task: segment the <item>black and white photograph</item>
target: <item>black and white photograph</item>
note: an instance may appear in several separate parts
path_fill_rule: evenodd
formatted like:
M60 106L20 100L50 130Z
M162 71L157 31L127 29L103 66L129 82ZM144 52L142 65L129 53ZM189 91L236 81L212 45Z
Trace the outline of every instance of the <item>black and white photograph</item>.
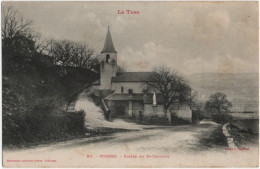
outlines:
M165 1L54 1L2 1L1 12L2 52L2 143L3 167L62 168L136 168L203 167L212 168L235 167L259 167L259 1L193 1L189 2Z

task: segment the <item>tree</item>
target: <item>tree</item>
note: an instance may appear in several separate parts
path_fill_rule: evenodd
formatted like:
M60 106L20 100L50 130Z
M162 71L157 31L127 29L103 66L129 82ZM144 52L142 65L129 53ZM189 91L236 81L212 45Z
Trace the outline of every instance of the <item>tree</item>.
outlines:
M157 90L162 94L163 98L163 102L165 115L167 114L167 111L170 106L175 100L179 100L179 102L188 102L190 99L191 93L191 89L187 82L184 79L184 78L175 71L165 66L161 66L159 67L155 67L152 72L149 76L144 83L148 89L153 89Z
M86 44L77 42L79 43L73 43L73 52L71 60L72 65L76 67L85 68L90 69L91 65L91 62L94 54L94 50L89 48Z
M5 40L23 36L26 37L31 34L31 29L32 21L28 20L26 20L24 21L23 17L18 18L17 13L17 12L14 8L9 6L10 7L5 7L3 8L2 25L2 39Z
M66 67L70 66L75 67L82 68L99 72L99 66L98 57L99 56L94 54L94 50L88 47L85 43L69 41L70 40L55 41L57 40L52 40L49 42L49 46L47 50L48 55L52 57L54 61L54 64L61 66L63 71L63 75L64 75Z
M3 8L2 23L2 41L3 57L4 69L6 64L8 66L6 67L11 66L13 61L22 63L25 59L30 57L33 53L33 51L34 43L32 39L32 35L31 26L32 22L28 20L24 20L23 17L18 17L18 12L12 7L8 7L4 6Z
M59 41L51 40L50 45L50 47L48 51L48 55L52 57L53 57L54 64L61 66L62 70L62 74L65 75L66 71L66 67L72 65L71 62L73 55L75 48L74 50L74 45L72 41L65 40Z
M216 113L220 114L222 113L226 113L230 111L229 109L232 107L232 103L231 102L227 100L227 98L226 94L219 92L216 93L211 95L209 99L206 103L205 105L205 109L209 112L213 114Z
M9 67L15 63L22 63L26 60L30 60L37 59L38 54L42 54L46 47L46 42L41 40L40 34L35 32L31 29L32 23L32 21L28 20L26 20L21 16L19 14L13 7L9 6L4 6L3 8L2 23L2 42L4 70Z
M100 72L100 68L99 55L94 55L90 60L91 65L90 63L89 68L90 70L95 72L98 73Z

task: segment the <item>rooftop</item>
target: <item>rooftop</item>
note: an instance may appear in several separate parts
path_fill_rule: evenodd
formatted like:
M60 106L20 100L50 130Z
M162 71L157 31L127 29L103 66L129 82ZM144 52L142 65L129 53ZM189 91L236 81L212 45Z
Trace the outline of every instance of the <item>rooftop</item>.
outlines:
M144 104L153 104L153 94L151 93L146 94L142 93L133 93L132 95L124 93L115 93L113 94L112 94L106 97L105 100L116 101L143 101ZM156 100L157 104L161 104L163 103L163 99L162 95L157 93L156 96Z
M110 30L108 26L108 31L106 37L104 47L102 51L100 52L103 53L117 53L117 52L114 47L112 39L110 32Z
M152 73L153 72L123 72L121 73L117 73L115 78L114 76L112 79L112 82L143 82L147 81L147 80Z

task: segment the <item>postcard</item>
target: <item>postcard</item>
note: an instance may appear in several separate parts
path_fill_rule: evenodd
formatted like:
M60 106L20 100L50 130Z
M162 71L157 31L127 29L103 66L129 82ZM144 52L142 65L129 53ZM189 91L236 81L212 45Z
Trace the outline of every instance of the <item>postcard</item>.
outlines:
M258 1L223 2L217 1L213 2L139 1L132 2L128 1L107 2L95 1L36 1L3 1L2 6L2 91L3 167L30 167L37 168L44 167L68 168L85 167L89 168L146 167L156 168L175 167L259 167L259 40Z

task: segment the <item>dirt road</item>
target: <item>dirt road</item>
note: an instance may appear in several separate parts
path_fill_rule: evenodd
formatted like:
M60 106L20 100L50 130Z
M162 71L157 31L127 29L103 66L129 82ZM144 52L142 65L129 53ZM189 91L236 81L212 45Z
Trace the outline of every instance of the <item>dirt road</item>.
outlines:
M127 165L133 167L157 167L162 166L166 167L212 166L242 166L249 163L242 163L247 159L254 165L257 160L250 155L255 152L253 148L246 152L238 151L232 151L225 150L226 146L221 140L221 133L218 133L220 126L211 122L207 122L195 126L191 125L174 127L169 127L146 129L139 131L124 132L103 136L98 136L67 141L49 145L16 151L4 150L3 155L4 166L12 166L33 167L37 166L46 167L54 166L67 167L115 167L124 167ZM243 158L243 161L238 159Z

